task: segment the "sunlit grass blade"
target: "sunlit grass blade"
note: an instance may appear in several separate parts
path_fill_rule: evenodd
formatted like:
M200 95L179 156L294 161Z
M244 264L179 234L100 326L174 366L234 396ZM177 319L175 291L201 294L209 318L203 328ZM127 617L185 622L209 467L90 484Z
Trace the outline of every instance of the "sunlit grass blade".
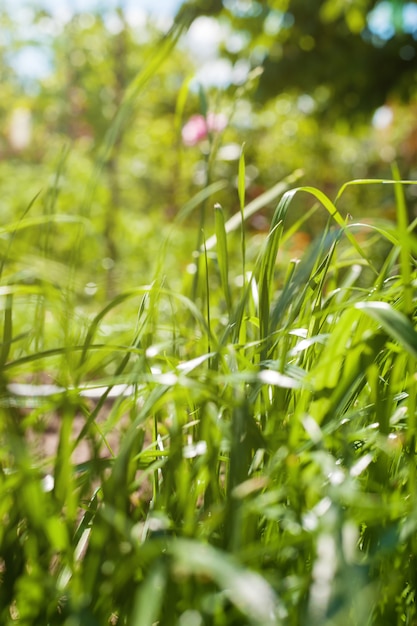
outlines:
M225 228L224 212L222 208L219 204L215 204L215 229L217 245L217 258L221 282L222 287L228 312L230 313L231 309L231 299L229 283L229 272L228 261L227 238Z
M244 149L244 144L241 149L241 152L239 160L238 173L238 192L241 215L241 245L242 267L242 271L243 281L245 281L246 273L246 248L245 225L244 211L245 207L246 181L246 171Z
M321 424L330 420L340 420L352 404L365 383L365 376L368 367L372 366L383 349L386 341L385 333L371 332L372 324L361 316L357 309L351 307L342 313L327 342L324 350L310 374L316 391L315 397L309 406L309 413Z
M303 174L303 170L296 170L296 171L269 189L249 203L243 210L243 219L246 221L266 205L272 202L281 195L294 183L301 178ZM240 227L242 223L242 212L240 211L232 216L225 224L226 234L234 231ZM214 235L206 240L206 249L210 250L216 245L216 237Z
M357 186L382 185L395 185L399 182L403 185L417 185L417 180L403 180L399 181L395 179L373 178L375 179L356 179L345 182L340 188L336 196L334 203L337 203L348 188Z
M288 324L295 319L305 301L308 301L308 295L315 286L315 281L309 282L314 278L315 270L319 268L320 264L328 253L333 243L339 236L338 231L332 231L323 238L318 238L306 251L299 263L295 266L294 270L289 279L285 284L281 294L272 308L270 319L270 333L274 333L282 322L283 317L291 311L291 316L288 317Z
M376 276L378 273L374 267L372 260L368 256L352 234L347 228L346 220L342 217L335 204L329 198L329 197L320 190L316 188L308 186L300 187L292 191L293 194L300 191L313 195L328 212L330 216L342 230L351 244L362 258L366 261L369 266L373 271Z
M398 232L398 236L401 243L400 248L400 254L401 272L404 291L404 311L406 315L411 315L413 311L413 288L411 280L412 273L411 260L411 252L410 239L408 229L409 223L404 191L404 186L401 184L399 171L397 165L392 166L394 178L397 182L394 185L397 215Z
M0 355L0 372L2 372L5 364L7 361L13 339L13 296L10 292L5 299L4 314L3 335L1 348Z
M275 290L274 279L275 268L280 239L283 229L283 225L282 221L274 221L268 236L267 244L260 264L259 283L259 312L260 334L261 341L269 335L270 307L271 297ZM281 218L284 219L284 211Z
M355 304L356 308L364 312L378 322L382 326L386 333L396 341L413 357L417 359L417 333L410 321L404 314L392 307L389 303L376 301L367 301L365 302L359 302Z

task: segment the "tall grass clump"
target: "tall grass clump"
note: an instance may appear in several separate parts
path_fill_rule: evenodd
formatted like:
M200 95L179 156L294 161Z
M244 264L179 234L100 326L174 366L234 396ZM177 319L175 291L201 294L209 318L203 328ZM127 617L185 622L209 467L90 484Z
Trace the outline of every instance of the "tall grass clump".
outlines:
M122 292L91 317L78 311L76 281L68 268L32 263L30 273L19 250L19 237L27 230L58 228L67 218L23 216L18 223L2 228L11 245L2 263L1 517L1 564L0 607L3 624L313 624L411 624L415 618L415 531L417 516L415 489L416 404L415 389L415 238L404 217L403 183L392 181L399 211L397 223L344 221L335 204L316 188L300 187L285 192L279 201L267 235L256 255L244 228L245 210L227 222L222 207L215 207L215 232L189 260L199 266L196 286L185 276L181 290L170 289L170 272L161 261L151 283ZM313 211L328 210L329 226L296 260L289 256L291 239L302 224L284 227L294 194L309 194L318 201ZM382 245L387 254L378 268L373 261L373 250ZM53 451L44 444L52 423L57 433ZM118 330L123 317L129 329ZM237 252L246 250L245 265Z
M223 184L213 182L182 208L150 276L93 306L86 296L87 271L80 262L95 234L88 213L88 202L116 135L148 77L146 73L136 80L109 136L79 215L62 215L54 182L45 200L35 198L15 223L2 225L0 308L2 319L0 362L0 622L5 625L100 626L106 624L131 626L346 625L415 624L417 498L416 493L416 282L414 225L407 222L403 183L395 169L392 181L357 180L344 186L334 202L315 187L294 187L298 172L248 204L245 198L245 165L243 151L238 168L239 213L229 218L214 196ZM396 199L397 221L376 220L359 222L345 219L337 207L352 185L385 184ZM187 268L165 256L181 230L181 220L204 203L206 218L192 238ZM291 244L305 222L321 211L328 215L327 227L305 250L295 256ZM247 233L246 219L272 200L277 205L263 241ZM288 226L294 195L305 195L317 202L304 218ZM62 245L73 253L62 256ZM210 205L215 219L207 220Z

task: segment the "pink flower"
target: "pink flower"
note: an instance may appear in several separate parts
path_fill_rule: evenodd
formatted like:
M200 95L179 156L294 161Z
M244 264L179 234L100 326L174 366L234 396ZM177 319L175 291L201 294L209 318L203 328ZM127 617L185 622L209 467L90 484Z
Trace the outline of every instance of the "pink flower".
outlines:
M183 127L182 130L182 139L185 146L194 146L207 137L209 132L220 132L227 126L227 120L225 114L220 114L208 113L207 118L199 114L193 115Z
M206 137L208 132L206 120L202 115L193 115L183 127L182 130L182 137L183 143L187 146L194 146Z

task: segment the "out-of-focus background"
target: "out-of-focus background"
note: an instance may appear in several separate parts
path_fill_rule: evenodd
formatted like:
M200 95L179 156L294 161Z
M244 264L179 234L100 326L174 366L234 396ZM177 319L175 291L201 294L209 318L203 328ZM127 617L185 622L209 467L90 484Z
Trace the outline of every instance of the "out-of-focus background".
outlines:
M37 196L30 210L34 215L52 212L85 216L96 229L83 256L88 272L86 297L95 295L96 287L114 291L129 267L129 280L145 280L143 273L153 268L155 243L188 200L213 182L225 182L212 201L220 202L229 216L239 209L237 187L238 160L244 144L246 164L246 201L252 200L298 168L303 170L302 184L315 185L333 198L344 181L361 178L392 178L392 164L397 163L402 179L417 178L417 3L394 0L270 0L203 0L185 3L178 0L72 1L3 0L0 12L0 212L2 225L18 219ZM348 189L341 200L341 210L358 220L376 216L389 219L394 215L393 195L385 186ZM108 154L102 159L103 147L122 103L129 83L154 63L168 36L180 24L180 37L166 59L157 67L131 106L127 123L122 124ZM57 228L43 248L53 245L64 260L71 252L74 240ZM266 230L274 203L248 224L255 234ZM306 242L323 226L317 213L304 224ZM296 199L288 218L296 220L307 211L312 201ZM406 189L410 219L417 211L417 186ZM39 241L24 242L28 263ZM190 214L182 228L195 228L199 221ZM181 254L181 234L174 254ZM183 259L189 258L188 246Z

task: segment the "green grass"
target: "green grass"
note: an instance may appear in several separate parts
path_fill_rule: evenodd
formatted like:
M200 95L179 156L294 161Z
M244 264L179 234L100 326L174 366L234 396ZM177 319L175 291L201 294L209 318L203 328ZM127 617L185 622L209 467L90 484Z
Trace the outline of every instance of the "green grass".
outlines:
M227 210L216 203L216 194L227 187L225 181L211 181L182 207L171 225L147 215L145 233L137 233L137 259L119 267L110 280L98 261L107 253L101 220L106 219L90 210L104 167L147 82L171 50L183 27L177 23L154 59L133 82L108 133L80 207L69 216L61 210L59 191L69 153L64 153L50 188L21 210L21 218L1 226L0 299L1 332L0 371L0 624L30 626L175 626L332 626L411 625L417 623L415 603L417 543L416 450L416 238L407 218L403 183L395 169L392 181L355 180L343 186L334 202L316 187L294 187L302 175L298 170L250 202L245 199L245 158L243 149L237 168L236 213L229 218ZM337 211L347 187L383 184L398 206L396 223L380 220L353 222ZM296 259L292 240L320 212L329 216L326 228ZM251 234L245 222L270 203L277 205L267 235ZM295 225L289 218L295 195L316 202ZM176 125L181 128L182 99L178 104ZM215 153L207 156L207 167L215 161Z
M164 261L165 245L150 284L129 288L94 312L82 301L75 269L53 261L53 240L48 234L49 276L40 254L30 268L20 253L24 233L56 232L68 219L53 214L40 219L25 215L16 224L2 227L11 242L3 266L1 294L3 325L1 390L0 607L2 624L88 626L108 624L144 625L411 624L417 619L414 599L417 510L415 486L416 406L415 239L403 216L402 183L395 183L399 225L385 222L358 225L344 220L330 200L315 188L292 189L281 196L264 242L227 223L221 206L215 210L214 234L188 262L196 264L198 279ZM329 226L297 260L291 259L290 240L302 223L286 230L285 221L295 193L312 194L329 213ZM53 394L28 399L13 392L10 382L42 382L60 384ZM57 445L52 454L37 446L51 422L57 424ZM109 401L108 394L119 384L130 385L130 393ZM90 385L102 389L97 402L89 401L81 392ZM387 251L378 268L373 260L379 247ZM245 215L240 185L241 217Z

